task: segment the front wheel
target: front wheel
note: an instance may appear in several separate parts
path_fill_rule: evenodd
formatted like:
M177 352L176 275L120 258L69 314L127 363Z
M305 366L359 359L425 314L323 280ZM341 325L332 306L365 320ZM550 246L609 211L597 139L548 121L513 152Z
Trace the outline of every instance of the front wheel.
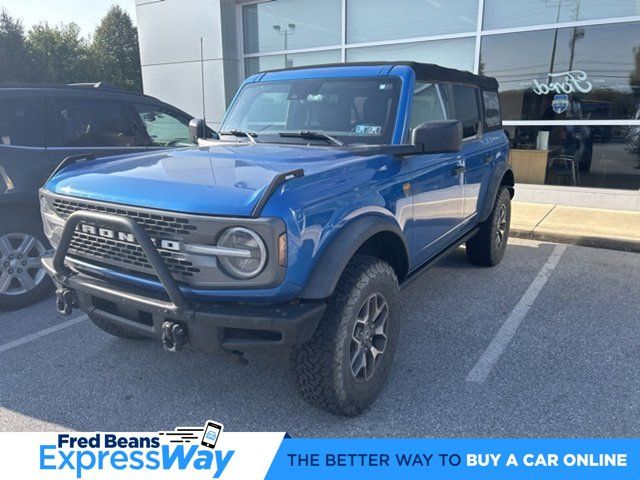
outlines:
M290 358L293 372L303 398L313 405L333 413L351 416L359 414L374 402L385 383L390 371L399 335L399 320L397 316L398 280L390 264L371 256L357 255L348 264L337 286L334 294L329 300L326 312L311 340L293 350Z
M1 223L0 230L0 309L17 309L34 303L45 297L52 289L52 283L47 276L40 259L46 253L48 245L39 220L25 216L8 215Z

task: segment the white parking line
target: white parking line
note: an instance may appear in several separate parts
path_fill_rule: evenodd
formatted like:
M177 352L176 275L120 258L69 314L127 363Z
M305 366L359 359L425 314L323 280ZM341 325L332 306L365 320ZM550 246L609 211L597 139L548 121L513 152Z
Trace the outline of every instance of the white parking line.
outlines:
M556 245L552 253L545 263L536 277L509 315L483 354L469 373L466 380L470 382L481 383L485 382L494 366L506 349L508 345L514 336L516 331L546 283L551 273L557 265L559 260L566 248L566 245Z
M34 333L10 342L0 345L0 353L2 353L38 339L82 322L88 319L87 314L82 314L82 315Z

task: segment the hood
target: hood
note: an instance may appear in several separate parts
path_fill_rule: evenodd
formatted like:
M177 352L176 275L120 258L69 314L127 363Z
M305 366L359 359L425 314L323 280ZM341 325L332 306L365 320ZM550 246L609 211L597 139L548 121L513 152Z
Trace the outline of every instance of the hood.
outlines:
M151 154L136 154L85 161L68 167L48 181L44 188L59 194L113 203L198 214L211 214L237 216L248 216L273 178L280 173L302 168L307 175L329 169L356 157L352 152L329 147L263 144L227 144L199 148L168 150Z

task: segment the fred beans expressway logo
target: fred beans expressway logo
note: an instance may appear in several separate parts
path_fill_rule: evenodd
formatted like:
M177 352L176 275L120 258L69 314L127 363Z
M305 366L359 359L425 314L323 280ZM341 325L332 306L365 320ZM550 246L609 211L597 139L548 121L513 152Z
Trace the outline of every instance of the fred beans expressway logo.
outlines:
M161 432L153 436L135 436L124 433L110 433L98 432L94 434L79 436L67 433L58 434L56 444L39 444L39 469L44 474L48 471L61 471L70 474L69 478L92 478L97 471L128 473L163 471L188 473L190 478L221 478L234 455L234 450L222 451L214 447L224 427L214 422L209 422L202 428L180 427L173 431Z

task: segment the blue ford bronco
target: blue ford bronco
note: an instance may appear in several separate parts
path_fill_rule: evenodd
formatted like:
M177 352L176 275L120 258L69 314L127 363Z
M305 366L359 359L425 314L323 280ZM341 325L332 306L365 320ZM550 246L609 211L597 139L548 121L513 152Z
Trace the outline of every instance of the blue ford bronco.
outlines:
M85 312L98 327L120 338L160 338L166 350L175 351L185 346L246 361L243 355L255 348L288 348L295 380L304 399L335 414L356 415L373 403L390 372L400 330L398 308L400 289L439 259L465 243L469 262L490 267L500 262L507 243L514 178L507 163L508 142L502 127L496 79L427 64L378 62L298 68L255 74L244 81L216 133L207 135L203 120L192 120L191 133L200 146L101 159L71 157L58 168L40 191L41 211L46 235L56 250L42 261L57 286L57 309L68 315L75 307Z

